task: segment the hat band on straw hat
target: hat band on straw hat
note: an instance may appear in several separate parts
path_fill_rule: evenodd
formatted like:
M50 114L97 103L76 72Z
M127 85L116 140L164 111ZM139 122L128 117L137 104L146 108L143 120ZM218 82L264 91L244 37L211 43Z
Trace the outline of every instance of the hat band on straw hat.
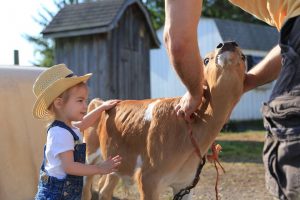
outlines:
M74 77L73 76L75 75L72 73L68 75L64 78Z

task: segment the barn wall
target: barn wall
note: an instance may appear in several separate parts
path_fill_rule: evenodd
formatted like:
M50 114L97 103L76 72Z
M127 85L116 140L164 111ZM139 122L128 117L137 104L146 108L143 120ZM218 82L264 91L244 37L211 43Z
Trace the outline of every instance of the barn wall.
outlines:
M177 75L171 66L168 57L165 47L162 45L160 49L155 49L151 50L151 58L150 62L151 68L151 98L167 97L182 96L186 91L186 89L179 79ZM205 56L209 52L213 50L218 43L223 42L217 30L216 26L211 19L206 19L204 18L200 20L198 31L198 41L201 51L201 56ZM157 35L161 43L163 44L163 27L157 31Z
M110 59L112 64L111 67L111 74L112 80L114 80L113 87L119 94L118 98L127 99L142 99L150 97L150 63L149 59L150 55L150 34L148 33L144 17L137 5L133 5L126 10L118 24L117 28L111 32L111 48Z
M274 83L271 83L264 86L262 86L258 88L248 92L243 95L239 102L234 109L232 113L230 118L233 120L244 120L261 119L262 117L261 110L262 104L268 100L272 90Z
M105 99L113 95L109 91L109 86L106 84L109 83L109 71L107 67L111 65L108 57L109 52L108 51L107 34L99 34L95 35L83 36L78 37L62 38L56 39L55 56L55 63L65 63L74 73L78 75L82 75L88 73L93 73L92 78L88 82L90 89L90 98L101 97Z
M76 74L81 75L88 73L93 73L92 77L88 82L90 89L90 98L99 97L103 99L121 98L122 99L142 99L150 97L150 47L150 35L147 29L144 17L137 5L132 5L125 11L116 28L105 34L100 34L56 39L55 58L55 63L64 63L70 67Z

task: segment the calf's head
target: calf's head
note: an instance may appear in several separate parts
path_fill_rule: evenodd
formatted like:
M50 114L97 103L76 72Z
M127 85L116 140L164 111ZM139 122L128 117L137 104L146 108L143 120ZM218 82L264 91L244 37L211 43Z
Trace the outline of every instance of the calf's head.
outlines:
M223 43L220 43L215 50L207 55L203 60L205 68L204 70L205 78L210 89L211 96L214 96L214 100L222 100L222 97L229 95L231 95L233 100L238 101L243 92L243 84L245 76L245 57L241 50L235 42L227 42Z

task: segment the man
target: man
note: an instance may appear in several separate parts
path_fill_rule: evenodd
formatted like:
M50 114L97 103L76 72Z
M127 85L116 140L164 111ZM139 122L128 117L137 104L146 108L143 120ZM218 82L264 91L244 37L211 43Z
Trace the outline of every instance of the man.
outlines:
M264 123L268 133L265 143L263 156L266 172L266 184L269 191L274 195L280 199L289 199L293 200L300 199L300 55L300 0L229 0L229 1L263 21L277 28L280 32L280 40L278 45L274 47L260 63L247 73L245 80L244 89L245 92L274 80L278 78L270 99L263 107ZM187 121L191 121L190 115L200 106L203 92L203 66L198 46L197 35L197 27L200 19L202 6L202 0L166 0L166 7L165 5L166 16L164 37L166 48L168 52L169 58L179 77L186 87L188 91L181 99L175 109L178 116L183 116Z

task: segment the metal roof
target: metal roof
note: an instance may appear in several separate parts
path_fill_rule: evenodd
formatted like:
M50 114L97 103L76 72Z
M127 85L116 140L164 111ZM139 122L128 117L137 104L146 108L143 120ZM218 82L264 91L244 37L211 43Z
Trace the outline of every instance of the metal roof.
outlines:
M278 43L279 35L277 29L270 26L254 24L250 23L240 22L229 20L218 19L214 19L215 22L223 41L228 41L233 40L237 42L241 48L246 49L255 50L268 51Z

